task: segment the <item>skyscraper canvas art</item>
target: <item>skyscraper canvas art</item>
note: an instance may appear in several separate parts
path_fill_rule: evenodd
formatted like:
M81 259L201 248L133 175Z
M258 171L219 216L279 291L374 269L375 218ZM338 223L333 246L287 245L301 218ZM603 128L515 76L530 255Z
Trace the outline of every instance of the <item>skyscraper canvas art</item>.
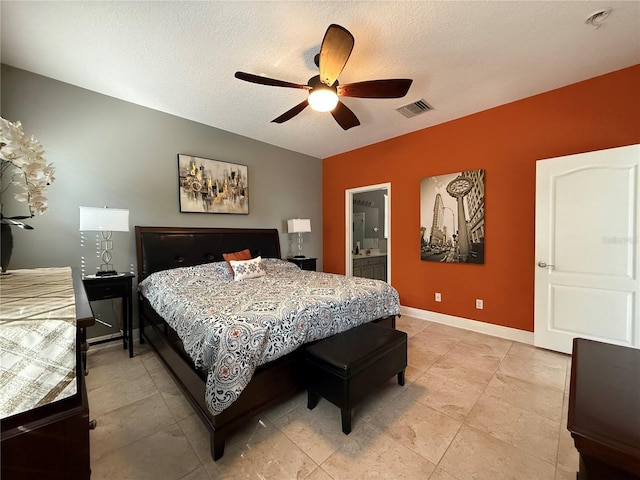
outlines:
M420 252L421 260L455 263L484 264L485 230L484 222L485 202L484 168L425 178L420 183Z

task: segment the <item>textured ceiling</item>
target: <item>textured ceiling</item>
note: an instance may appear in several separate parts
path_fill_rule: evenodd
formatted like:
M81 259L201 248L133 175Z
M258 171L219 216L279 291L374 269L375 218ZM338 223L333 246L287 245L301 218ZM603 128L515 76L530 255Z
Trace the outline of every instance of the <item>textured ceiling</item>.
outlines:
M619 69L640 63L640 1L504 1L333 2L319 1L277 2L171 2L167 1L125 2L15 2L1 1L1 54L3 63L124 100L320 158L347 151ZM312 60L318 51L326 28L333 22L346 27L355 37L355 48L339 80L344 83L384 78L414 78L407 96L401 99L342 99L359 118L361 125L344 132L328 113L318 113L308 109L281 126L270 121L306 98L305 90L263 86L234 79L237 70L303 84L318 72ZM435 110L407 120L394 109L423 97ZM605 6L614 9L598 29L584 23L587 16Z

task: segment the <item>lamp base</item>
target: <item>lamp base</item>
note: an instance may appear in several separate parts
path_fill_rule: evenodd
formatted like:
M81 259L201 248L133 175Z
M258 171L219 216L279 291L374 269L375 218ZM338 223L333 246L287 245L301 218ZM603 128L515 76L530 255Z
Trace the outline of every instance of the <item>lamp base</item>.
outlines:
M118 275L118 272L114 270L106 270L102 271L98 271L96 272L96 276L111 276Z
M292 258L298 259L302 259L307 258L303 255L296 255Z

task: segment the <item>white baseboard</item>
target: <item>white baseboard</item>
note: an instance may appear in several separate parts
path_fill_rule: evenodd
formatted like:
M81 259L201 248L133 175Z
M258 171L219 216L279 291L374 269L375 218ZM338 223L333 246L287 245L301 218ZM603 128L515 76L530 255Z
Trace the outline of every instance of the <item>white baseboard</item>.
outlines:
M433 322L461 328L468 330L524 343L529 344L533 344L534 338L533 332L530 332L512 328L464 318L410 307L401 306L401 314Z

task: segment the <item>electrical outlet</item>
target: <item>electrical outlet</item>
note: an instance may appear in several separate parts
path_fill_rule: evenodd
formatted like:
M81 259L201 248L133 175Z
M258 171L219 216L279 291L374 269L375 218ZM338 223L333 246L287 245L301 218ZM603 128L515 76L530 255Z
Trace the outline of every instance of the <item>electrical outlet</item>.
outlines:
M435 301L437 302L441 302L441 293L437 292L435 294Z
M483 300L481 299L476 299L476 309L483 309Z

